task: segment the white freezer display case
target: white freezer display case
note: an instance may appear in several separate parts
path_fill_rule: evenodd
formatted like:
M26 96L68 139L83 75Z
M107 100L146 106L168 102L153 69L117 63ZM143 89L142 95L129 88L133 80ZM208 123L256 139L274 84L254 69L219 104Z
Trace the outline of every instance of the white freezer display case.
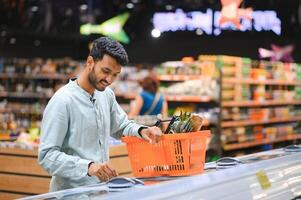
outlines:
M298 199L301 195L301 152L297 149L288 149L283 148L239 157L238 156L236 165L230 167L218 165L214 162L206 164L205 172L201 174L185 177L161 177L142 179L146 184L140 185L125 189L113 190L103 183L90 186L82 187L34 196L28 197L23 199L100 199L104 200L137 199L144 199L151 200L164 199L181 200L206 199L210 200L217 199L229 200L254 199L271 199L275 200L286 199Z

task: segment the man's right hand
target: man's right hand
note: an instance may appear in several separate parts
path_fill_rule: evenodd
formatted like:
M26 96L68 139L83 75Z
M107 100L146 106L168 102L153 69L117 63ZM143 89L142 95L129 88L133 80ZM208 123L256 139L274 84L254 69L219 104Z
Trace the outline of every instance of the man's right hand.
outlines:
M107 181L113 177L114 177L118 176L117 172L110 166L106 163L92 163L89 167L88 171L88 175L92 176L96 176L99 180L103 181Z
M153 127L148 127L141 130L140 133L140 134L144 140L146 140L153 144L157 143L159 142L161 137L163 133L162 133L161 129L155 126L151 126Z

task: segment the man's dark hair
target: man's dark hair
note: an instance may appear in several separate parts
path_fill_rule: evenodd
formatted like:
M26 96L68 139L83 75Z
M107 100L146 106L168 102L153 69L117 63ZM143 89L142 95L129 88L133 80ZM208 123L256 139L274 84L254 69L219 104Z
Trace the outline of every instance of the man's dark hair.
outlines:
M99 60L101 60L105 54L109 55L116 59L117 62L121 65L126 65L128 62L128 56L123 46L118 42L109 37L101 37L93 41L92 49L91 50L89 55L93 57L94 61Z

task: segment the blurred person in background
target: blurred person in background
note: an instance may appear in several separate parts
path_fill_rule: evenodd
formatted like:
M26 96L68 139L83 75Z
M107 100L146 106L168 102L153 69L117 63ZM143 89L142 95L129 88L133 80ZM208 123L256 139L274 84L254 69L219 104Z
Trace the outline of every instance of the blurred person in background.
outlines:
M168 106L166 100L165 100L163 95L158 92L159 85L159 81L154 74L150 74L138 83L142 86L142 91L137 95L136 96L134 101L132 105L131 106L131 110L128 115L130 118L134 118L135 116L142 115L161 115L161 118L165 118L168 117Z
M48 103L44 111L41 128L41 134L38 158L40 164L52 177L50 184L50 192L54 191L92 184L96 184L100 181L108 181L109 179L118 175L116 171L108 164L109 158L109 136L119 139L125 135L129 135L142 138L152 143L158 142L162 133L158 127L146 127L129 120L126 114L121 108L117 102L114 92L108 87L116 78L121 71L122 66L128 62L128 57L126 52L122 45L116 41L108 37L101 37L93 42L92 48L89 55L86 60L85 67L78 77L70 80L68 84L59 89L53 96Z

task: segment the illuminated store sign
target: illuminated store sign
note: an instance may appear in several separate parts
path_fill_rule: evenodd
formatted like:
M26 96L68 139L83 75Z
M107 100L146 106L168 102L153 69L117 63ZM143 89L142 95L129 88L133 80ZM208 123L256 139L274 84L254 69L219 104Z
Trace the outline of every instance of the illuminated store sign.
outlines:
M91 23L81 25L80 28L80 33L83 35L97 34L101 34L112 37L113 38L117 40L126 44L127 44L131 41L130 40L126 33L123 29L124 24L125 24L129 17L129 13L125 13L114 17L98 25L90 24Z
M207 9L206 12L194 11L185 13L182 9L178 9L174 12L158 12L154 14L153 19L153 23L154 29L159 30L161 33L171 31L191 31L200 30L209 35L219 35L224 30L231 30L244 32L247 31L271 31L278 35L282 34L281 33L281 21L277 16L276 12L271 10L259 11L252 11L252 21L247 19L241 18L241 25L238 30L232 23L225 23L221 25L219 24L220 16L220 11L214 11L211 9Z

